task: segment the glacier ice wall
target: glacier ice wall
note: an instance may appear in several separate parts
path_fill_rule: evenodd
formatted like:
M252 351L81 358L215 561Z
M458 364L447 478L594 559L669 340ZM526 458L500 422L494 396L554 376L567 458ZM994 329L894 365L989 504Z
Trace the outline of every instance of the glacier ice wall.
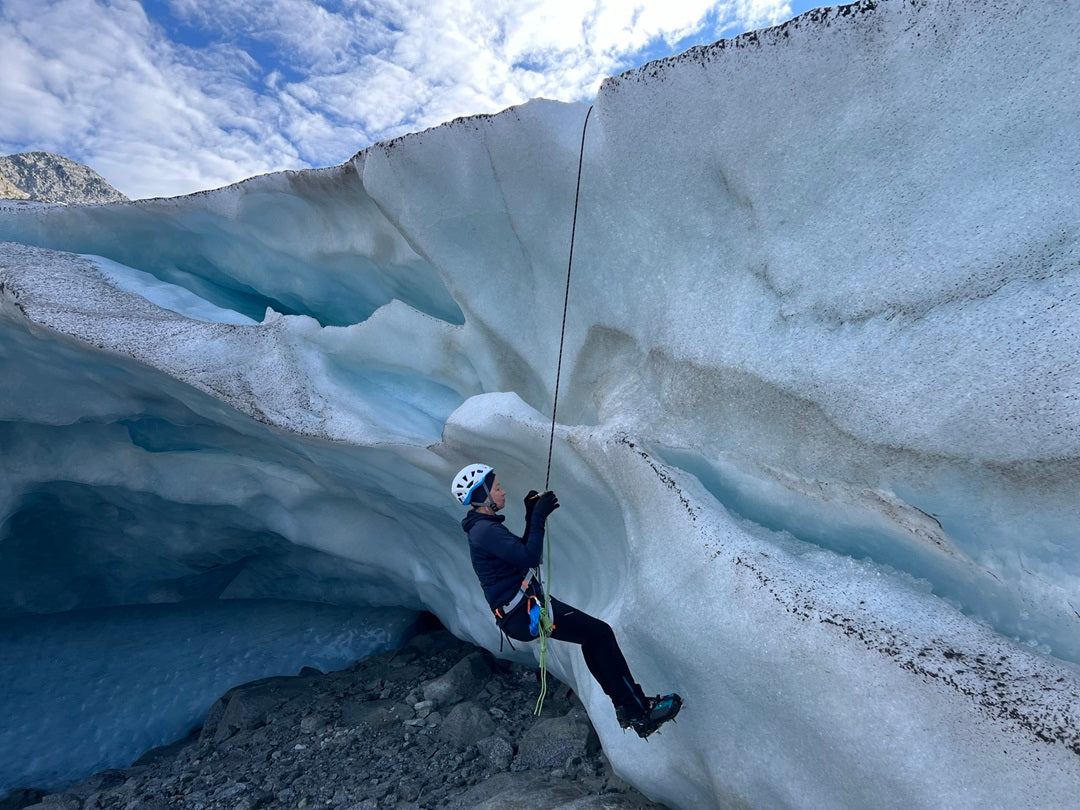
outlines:
M584 697L615 767L646 793L674 806L1053 806L1070 802L1080 784L1080 557L1077 546L1080 149L1076 141L1079 12L1070 4L892 2L814 11L788 24L650 64L605 82L588 123L552 481L564 506L551 522L553 591L612 622L645 688L681 691L688 705L680 724L648 747L622 734L575 650L557 649L551 666ZM433 609L454 632L490 647L499 642L471 571L446 481L466 461L487 460L518 493L543 482L583 106L538 101L491 117L467 119L366 149L340 168L262 176L222 190L175 199L70 208L10 204L0 212L0 361L3 365L0 616L210 598L280 598Z

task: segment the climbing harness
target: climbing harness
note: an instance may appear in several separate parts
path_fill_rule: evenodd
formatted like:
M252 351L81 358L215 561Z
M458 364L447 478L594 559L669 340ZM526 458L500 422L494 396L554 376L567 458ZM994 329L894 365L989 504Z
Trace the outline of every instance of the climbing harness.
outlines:
M573 255L579 202L584 150L587 128L594 105L590 105L584 120L581 139L566 281L554 394L545 485L545 491L549 491L555 428L567 318ZM546 665L547 639L555 628L552 619L549 585L550 585L550 560L551 548L545 524L545 572L541 584L544 600L540 607L537 626L540 644L540 692L534 711L535 715L540 716L547 691L547 676ZM530 631L533 624L530 620Z
M501 620L512 612L525 596L530 585L534 579L538 579L539 575L538 569L534 568L530 569L526 577L522 582L516 595L506 604L498 608L493 609L494 614L498 620Z

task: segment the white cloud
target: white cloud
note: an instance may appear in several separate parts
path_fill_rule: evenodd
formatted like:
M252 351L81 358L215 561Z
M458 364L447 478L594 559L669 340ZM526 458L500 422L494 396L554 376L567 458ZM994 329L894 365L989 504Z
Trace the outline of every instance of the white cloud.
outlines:
M86 0L65 0L47 3L7 0L0 23L0 46L6 57L0 88L4 108L18 113L6 117L0 136L5 151L41 149L63 153L90 164L128 195L170 194L233 181L244 175L277 168L283 161L296 161L295 150L268 125L259 100L240 79L252 66L243 54L212 49L194 55L162 38L136 2L119 0L105 4ZM220 70L222 64L231 65L232 74Z
M493 112L538 96L571 100L591 97L604 77L640 63L644 49L694 36L710 42L724 31L775 23L791 15L791 3L780 0L594 0L308 0L168 0L173 20L154 21L136 0L5 0L0 8L0 45L5 69L0 73L0 151L47 149L88 163L130 196L169 195L223 184L269 170L338 163L372 141L431 126L462 115ZM200 47L183 44L193 33Z

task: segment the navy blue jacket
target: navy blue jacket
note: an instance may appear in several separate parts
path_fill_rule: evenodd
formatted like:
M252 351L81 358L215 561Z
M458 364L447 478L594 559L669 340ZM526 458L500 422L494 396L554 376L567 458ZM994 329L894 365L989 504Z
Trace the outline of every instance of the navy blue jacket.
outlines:
M472 509L462 521L462 527L468 536L472 563L488 603L494 609L507 604L516 594L529 569L540 565L543 549L545 518L532 517L526 528L526 538L521 538L504 527L505 515L488 515Z

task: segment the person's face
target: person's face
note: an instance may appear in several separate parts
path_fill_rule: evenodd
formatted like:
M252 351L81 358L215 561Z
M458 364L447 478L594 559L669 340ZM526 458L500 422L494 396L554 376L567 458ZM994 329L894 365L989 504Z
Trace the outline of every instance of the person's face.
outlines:
M492 501L496 504L497 508L501 510L505 507L506 499L506 492L502 486L497 476L493 480L490 496Z

